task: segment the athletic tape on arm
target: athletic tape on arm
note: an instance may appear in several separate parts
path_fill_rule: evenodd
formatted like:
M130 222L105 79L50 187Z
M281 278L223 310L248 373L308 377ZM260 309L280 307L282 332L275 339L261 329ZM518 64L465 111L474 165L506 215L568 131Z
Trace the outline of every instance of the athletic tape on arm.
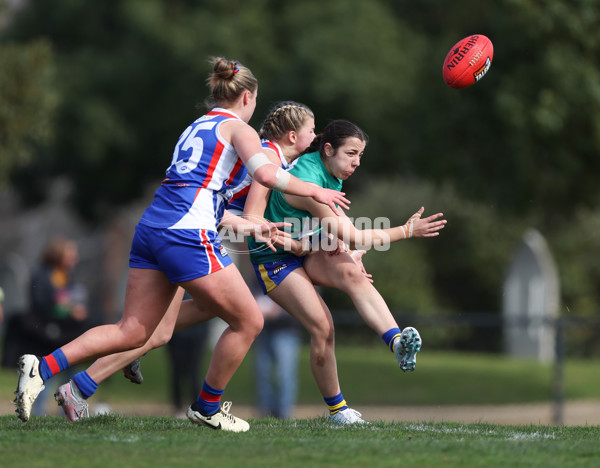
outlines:
M407 238L411 238L413 235L414 222L415 220L420 218L422 216L417 212L409 218L409 219L405 225L401 226L403 234L405 239Z
M276 181L273 187L273 189L280 192L284 192L291 178L290 173L278 167L276 174Z
M266 164L272 164L266 154L262 153L257 153L251 157L246 161L245 165L252 177L254 174L258 168Z

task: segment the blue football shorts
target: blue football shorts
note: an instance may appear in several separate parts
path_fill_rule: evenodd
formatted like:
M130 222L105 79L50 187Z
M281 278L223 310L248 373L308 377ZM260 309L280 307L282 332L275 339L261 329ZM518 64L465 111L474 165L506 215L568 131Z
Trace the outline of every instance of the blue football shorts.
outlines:
M159 270L165 273L171 283L178 283L209 275L231 264L232 260L225 249L217 232L211 230L195 229L178 229L154 228L141 224L137 224L130 254L129 266L133 268L152 269Z
M269 262L262 264L253 264L258 282L265 295L277 286L294 270L303 266L304 257L300 257L292 255L273 262Z

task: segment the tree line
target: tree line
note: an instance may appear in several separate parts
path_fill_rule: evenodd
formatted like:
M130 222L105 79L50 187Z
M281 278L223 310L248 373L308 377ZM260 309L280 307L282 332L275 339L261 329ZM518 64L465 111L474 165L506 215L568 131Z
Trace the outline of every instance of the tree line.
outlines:
M285 98L304 102L315 111L317 131L334 118L346 118L359 124L371 137L360 169L344 188L353 201L352 216L387 216L400 223L424 204L428 213L443 211L450 223L438 239L417 241L366 256L365 263L375 274L376 284L393 308L422 314L500 310L502 280L511 256L526 227L537 227L548 239L561 273L563 314L592 315L598 312L600 271L591 259L600 247L596 229L599 219L596 174L600 172L600 35L598 28L600 4L592 0L497 0L438 1L358 0L303 1L135 0L100 2L39 0L0 11L5 18L0 49L0 182L17 188L24 203L35 204L45 197L49 181L56 176L68 177L76 187L73 204L87 221L100 224L110 218L113 208L139 198L147 187L161 179L180 131L203 111L209 56L224 55L250 66L259 81L259 103L251 124L257 128L271 105ZM455 41L474 33L486 34L494 44L493 66L480 83L461 91L445 87L441 77L443 59ZM331 294L330 300L343 305L343 299Z

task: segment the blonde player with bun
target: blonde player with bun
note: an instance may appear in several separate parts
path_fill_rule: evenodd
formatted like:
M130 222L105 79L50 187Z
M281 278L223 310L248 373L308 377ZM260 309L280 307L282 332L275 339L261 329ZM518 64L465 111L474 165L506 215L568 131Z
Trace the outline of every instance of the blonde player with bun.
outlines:
M182 301L184 289L179 287L166 313L151 337L141 348L114 354L100 358L87 369L87 374L98 384L122 369L128 379L135 383L141 383L143 379L139 367L139 358L149 351L165 344L170 340L173 333L202 322L210 320L216 316L212 311L192 300ZM281 136L278 140L262 141L263 149L278 166L286 169L314 139L314 115L307 106L297 103L286 103L284 107L276 106L266 119L270 128L276 121L280 127L277 134ZM91 389L90 394L80 395L75 384L70 382L60 387L56 396L68 419L72 421L81 419L89 416L87 399L95 393L96 388ZM239 220L237 214L242 214L252 179L248 174L243 181L239 183L233 191L220 225L228 226L235 220ZM278 112L275 119L270 118L274 112ZM263 217L254 217L262 221Z
M216 429L239 432L250 429L247 422L228 413L230 404L219 405L223 391L263 326L263 317L250 291L222 245L217 230L219 224L225 223L235 229L248 229L248 221L233 216L223 222L223 215L231 194L249 173L260 183L274 189L312 198L335 209L336 205L347 207L348 200L340 193L298 180L270 162L263 150L257 132L247 124L255 110L258 91L257 80L249 69L240 63L222 58L214 58L209 83L215 107L191 124L179 138L164 180L138 224L132 244L123 318L114 324L95 327L43 358L28 354L21 357L18 364L19 379L15 397L16 411L22 421L27 421L34 401L48 379L71 366L104 356L143 347L151 338L165 317L171 318L164 328L172 331L177 314L167 314L179 289L183 287L209 314L220 317L229 325L216 344L199 399L189 407L188 416L192 422ZM64 398L80 398L93 394L98 384L87 371L75 376ZM271 226L262 225L259 230L275 237Z

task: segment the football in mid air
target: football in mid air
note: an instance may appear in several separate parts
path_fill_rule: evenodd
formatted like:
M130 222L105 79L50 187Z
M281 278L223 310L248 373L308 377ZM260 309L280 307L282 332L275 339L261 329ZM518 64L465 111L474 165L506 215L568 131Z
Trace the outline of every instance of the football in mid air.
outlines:
M491 65L493 57L493 45L489 38L481 34L475 34L464 38L455 44L448 53L443 64L443 78L445 83L452 88L459 89L467 87L472 85L481 79L487 72Z

